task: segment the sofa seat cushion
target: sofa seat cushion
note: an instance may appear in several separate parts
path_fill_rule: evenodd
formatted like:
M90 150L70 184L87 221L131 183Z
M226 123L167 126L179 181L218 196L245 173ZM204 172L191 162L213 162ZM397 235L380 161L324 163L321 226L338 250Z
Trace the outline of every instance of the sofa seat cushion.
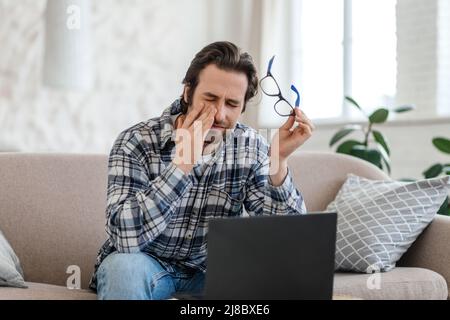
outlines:
M94 300L98 298L92 290L75 290L67 289L66 287L46 284L29 282L26 282L29 288L0 287L0 300Z
M351 296L357 298L372 300L382 299L383 300L446 300L448 296L448 289L445 279L439 274L428 269L416 268L404 268L400 267L384 273L370 274L346 273L342 272L335 273L334 282L334 295L340 295Z

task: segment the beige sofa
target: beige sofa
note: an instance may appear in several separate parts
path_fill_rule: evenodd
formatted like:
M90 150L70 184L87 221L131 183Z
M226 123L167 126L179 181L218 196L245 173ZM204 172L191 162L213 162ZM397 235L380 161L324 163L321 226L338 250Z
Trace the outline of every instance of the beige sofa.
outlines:
M0 288L0 299L96 299L96 294L87 289L97 252L105 237L105 213L107 174L107 155L44 154L0 153L0 227L20 258L29 289ZM372 277L369 282L376 285L369 289L367 283L370 275L336 273L334 285L335 295L346 295L366 299L447 299L450 279L450 217L437 217L406 254L395 270L381 275L377 280ZM328 153L302 153L290 159L295 180L303 194L309 211L321 211L332 200L349 172L374 179L388 179L386 175L375 167L355 158ZM70 265L80 266L82 290L67 289L66 285L69 275L66 271Z

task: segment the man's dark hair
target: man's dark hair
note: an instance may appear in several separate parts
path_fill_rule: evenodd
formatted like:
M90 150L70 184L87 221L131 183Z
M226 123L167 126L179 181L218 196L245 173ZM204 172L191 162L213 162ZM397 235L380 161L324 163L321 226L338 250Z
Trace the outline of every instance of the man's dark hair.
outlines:
M182 82L185 85L189 87L187 95L187 101L185 101L183 95L181 97L181 105L183 115L187 112L188 106L192 103L193 95L198 84L200 72L210 64L214 64L220 69L227 71L231 71L242 72L247 76L248 84L242 113L245 111L247 101L249 100L257 94L258 82L257 71L252 58L248 53L244 52L234 44L226 41L210 43L196 54L190 65Z

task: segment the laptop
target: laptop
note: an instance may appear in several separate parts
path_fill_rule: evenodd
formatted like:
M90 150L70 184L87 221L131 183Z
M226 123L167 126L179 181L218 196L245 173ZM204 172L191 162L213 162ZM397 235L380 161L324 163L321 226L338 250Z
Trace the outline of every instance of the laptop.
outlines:
M207 267L204 292L195 294L184 292L175 293L173 298L192 300L332 300L333 286L337 215L334 211L327 213L309 213L304 215L268 216L221 218L214 218L209 221Z

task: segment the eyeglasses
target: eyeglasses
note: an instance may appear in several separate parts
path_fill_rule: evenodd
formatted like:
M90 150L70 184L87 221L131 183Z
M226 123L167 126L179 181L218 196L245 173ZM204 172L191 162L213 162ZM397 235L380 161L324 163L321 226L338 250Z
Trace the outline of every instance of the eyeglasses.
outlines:
M275 57L274 55L270 60L268 66L267 75L260 80L260 86L264 94L271 97L278 97L278 99L274 105L274 109L280 116L287 117L294 113L294 108L289 101L286 100L283 96L280 88L277 81L273 76L271 72L272 65ZM300 106L300 95L298 91L294 85L291 85L291 90L294 91L297 97L295 103L296 108Z

